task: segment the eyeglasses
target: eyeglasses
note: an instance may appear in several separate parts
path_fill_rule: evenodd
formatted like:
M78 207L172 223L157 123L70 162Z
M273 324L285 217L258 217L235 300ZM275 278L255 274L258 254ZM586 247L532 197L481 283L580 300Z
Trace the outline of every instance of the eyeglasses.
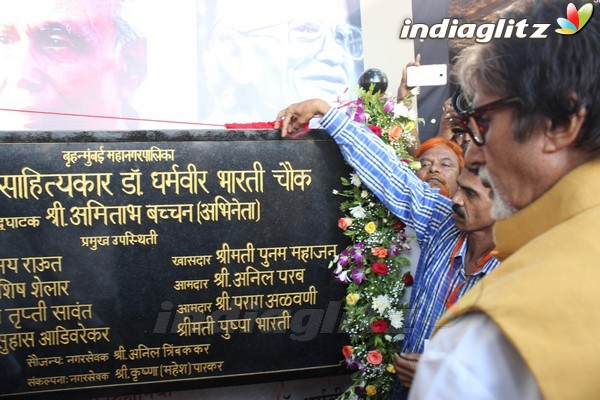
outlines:
M274 38L282 38L285 33L290 44L297 46L303 46L303 51L307 53L316 54L324 49L327 37L332 37L339 46L354 60L360 60L363 56L363 39L361 29L353 25L347 24L340 24L333 26L328 26L318 21L311 21L295 18L285 23L278 23L266 26L251 29L238 32L244 35L253 36L270 36ZM286 32L276 31L282 28L286 29Z
M291 44L302 45L309 47L305 50L311 50L317 53L323 50L325 45L325 41L328 34L334 39L336 43L344 49L354 60L360 60L363 56L363 48L362 33L360 29L350 24L340 24L335 26L329 27L317 21L308 21L296 18L289 21L289 39Z
M506 97L478 107L458 113L462 126L476 145L481 146L485 144L485 135L489 127L487 121L483 121L483 115L488 111L509 105L520 102L520 99L516 97Z

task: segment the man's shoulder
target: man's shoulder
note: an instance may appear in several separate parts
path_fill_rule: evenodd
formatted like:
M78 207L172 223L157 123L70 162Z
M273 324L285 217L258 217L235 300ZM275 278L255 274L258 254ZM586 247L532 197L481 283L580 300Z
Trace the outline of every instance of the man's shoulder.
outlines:
M449 203L441 199L438 199L432 208L433 212L437 214L437 220L439 221L437 225L430 225L431 235L429 241L433 242L439 247L444 247L451 243L453 244L458 242L463 235L463 233L456 226L452 213L452 202Z

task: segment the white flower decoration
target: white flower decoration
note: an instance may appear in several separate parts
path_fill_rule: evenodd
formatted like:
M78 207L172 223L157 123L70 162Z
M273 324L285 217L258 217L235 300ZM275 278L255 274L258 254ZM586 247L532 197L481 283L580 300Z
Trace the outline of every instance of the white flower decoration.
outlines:
M404 340L405 336L404 334L397 334L399 335L395 335L392 340L395 342Z
M357 187L359 187L362 183L361 179L359 177L356 173L351 173L350 176L350 180L351 184Z
M390 307L390 300L388 296L386 295L378 295L378 296L374 298L372 303L372 307L378 314L383 315L384 311L388 308Z
M342 272L337 277L340 282L350 282L350 278L348 276L348 272L350 272L346 270Z
M414 109L410 109L408 112L408 118L413 121L416 121L418 118L418 112Z
M399 117L410 118L410 110L401 102L397 103L394 107L393 112L396 117Z
M398 329L402 328L404 320L403 319L403 315L401 311L395 311L391 313L390 312L389 317L391 326Z
M356 206L351 208L350 209L350 213L352 216L353 217L357 219L363 219L367 217L365 209L361 206Z

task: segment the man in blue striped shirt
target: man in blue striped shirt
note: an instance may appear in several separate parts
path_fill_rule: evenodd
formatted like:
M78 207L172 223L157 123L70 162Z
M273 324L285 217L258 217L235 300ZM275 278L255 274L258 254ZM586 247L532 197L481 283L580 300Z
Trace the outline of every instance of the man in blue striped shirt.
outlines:
M492 229L495 221L490 217L491 201L488 189L481 184L479 178L464 168L458 179L458 190L451 200L417 177L396 154L365 126L351 120L349 116L322 100L314 99L294 104L279 112L275 128L281 127L283 137L315 117L321 117L319 123L329 133L339 146L345 159L358 174L364 184L396 215L408 226L415 230L421 250L406 318L402 353L395 356L395 366L398 378L402 384L400 393L395 393L395 398L402 398L406 396L416 369L416 363L430 336L435 323L449 305L459 298L484 276L498 265L498 261L491 256L494 247Z

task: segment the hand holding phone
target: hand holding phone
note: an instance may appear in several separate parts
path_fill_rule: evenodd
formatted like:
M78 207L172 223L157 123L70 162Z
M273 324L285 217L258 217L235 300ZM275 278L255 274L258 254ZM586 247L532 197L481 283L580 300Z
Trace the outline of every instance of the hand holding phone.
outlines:
M410 66L406 68L407 78L407 86L411 87L420 86L439 86L446 85L447 81L447 64L431 64L429 65Z

